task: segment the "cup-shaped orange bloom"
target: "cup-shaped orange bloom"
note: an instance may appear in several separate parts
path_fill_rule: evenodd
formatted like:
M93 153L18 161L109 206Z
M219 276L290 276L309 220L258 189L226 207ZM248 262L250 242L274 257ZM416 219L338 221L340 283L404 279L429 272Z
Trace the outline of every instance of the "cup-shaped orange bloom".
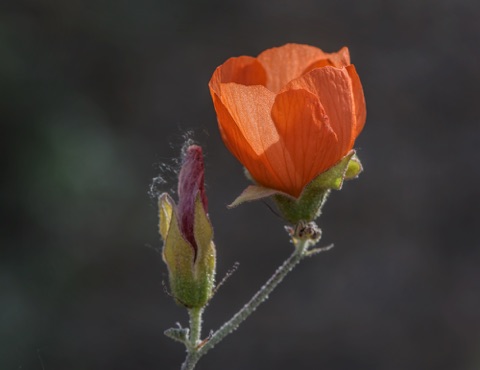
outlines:
M335 53L326 53L316 47L296 44L287 44L281 47L266 50L257 57L242 56L229 59L215 70L209 85L222 137L227 147L244 166L258 185L285 193L295 198L299 197L307 184L340 161L352 148L365 123L366 111L363 90L355 68L350 62L349 52L345 47Z

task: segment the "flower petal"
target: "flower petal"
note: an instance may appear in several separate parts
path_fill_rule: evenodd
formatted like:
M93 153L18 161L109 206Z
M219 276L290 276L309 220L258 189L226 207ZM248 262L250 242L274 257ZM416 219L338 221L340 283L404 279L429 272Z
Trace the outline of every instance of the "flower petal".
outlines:
M204 176L204 166L202 148L196 145L191 145L186 150L178 179L178 195L179 199L177 207L177 211L180 224L180 228L185 238L193 247L197 252L197 247L194 235L194 217L195 201L198 195L202 201L203 206L207 213L207 198L205 193Z
M291 187L288 191L284 189L287 193L295 197L300 195L304 187L320 173L326 170L338 162L341 157L336 135L330 126L328 117L317 96L303 89L283 91L277 95L272 111L272 118L283 141L284 148L289 154L294 164L290 171L294 172L289 176L292 180Z
M245 163L254 162L257 157L253 149L239 128L226 107L222 102L218 95L213 92L212 94L212 98L217 117L220 134L228 150L245 166Z
M283 46L269 49L261 53L257 58L266 70L267 78L266 87L274 92L278 92L290 81L299 77L304 73L305 69L313 63L322 60L328 59L330 54L323 52L321 49L307 45L297 44L287 44Z
M279 189L286 188L288 181L287 167L292 167L292 163L280 144L278 145L280 139L275 126L271 118L271 111L275 97L274 93L262 86L246 86L230 83L221 85L221 95L213 99L218 100L215 104L219 124L224 141L233 153L248 170L253 178L263 186Z
M356 123L356 116L352 86L352 82L346 68L338 68L327 66L326 67L315 69L288 84L284 90L293 89L304 89L317 96L329 119L329 123L336 135L338 140L339 160L352 148L356 137L354 134Z
M264 69L260 62L255 58L247 56L229 58L227 61L216 69L209 83L209 87L212 89L218 94L220 90L220 83L226 83L233 82L247 86L252 85L261 85L265 86L267 77Z
M364 94L362 86L354 65L350 65L346 67L346 68L352 82L352 88L355 107L356 120L356 124L354 132L355 139L359 135L363 128L365 124L366 118L366 106Z
M335 53L325 53L326 59L322 59L314 62L305 69L302 74L305 74L316 68L320 68L326 66L333 66L338 68L345 67L350 65L350 57L348 47L344 47Z

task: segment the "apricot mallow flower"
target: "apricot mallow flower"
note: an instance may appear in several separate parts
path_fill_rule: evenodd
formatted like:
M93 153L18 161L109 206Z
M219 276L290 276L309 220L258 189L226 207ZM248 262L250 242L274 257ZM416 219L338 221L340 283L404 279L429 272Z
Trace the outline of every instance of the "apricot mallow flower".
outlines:
M186 149L178 179L178 196L179 200L177 206L167 193L161 194L158 201L159 211L159 231L164 242L163 253L163 258L168 267L171 292L177 303L190 308L200 308L206 305L211 296L214 282L215 268L215 247L213 241L213 230L207 212L207 200L204 183L204 166L201 146L191 145Z
M242 56L229 59L215 70L209 84L222 138L227 147L246 169L257 186L246 193L235 203L276 194L298 201L304 195L307 187L322 174L326 173L342 162L340 187L347 171L356 176L360 171L361 167L352 150L357 137L362 130L366 119L366 111L363 90L355 68L351 63L348 49L344 47L335 53L326 53L315 47L297 44L287 44L283 46L266 50L256 57ZM356 169L348 169L352 160L356 162Z

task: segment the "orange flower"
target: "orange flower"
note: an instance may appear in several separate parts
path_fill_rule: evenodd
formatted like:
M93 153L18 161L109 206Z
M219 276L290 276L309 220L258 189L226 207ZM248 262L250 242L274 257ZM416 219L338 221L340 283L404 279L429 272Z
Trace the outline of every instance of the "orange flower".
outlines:
M350 64L350 56L346 47L335 53L326 53L319 49L308 45L288 44L281 47L265 50L257 58L246 56L231 58L216 69L209 83L210 90L214 104L222 137L227 147L246 168L258 185L286 193L298 199L307 184L319 175L338 163L352 148L365 123L366 111L363 90L354 66Z

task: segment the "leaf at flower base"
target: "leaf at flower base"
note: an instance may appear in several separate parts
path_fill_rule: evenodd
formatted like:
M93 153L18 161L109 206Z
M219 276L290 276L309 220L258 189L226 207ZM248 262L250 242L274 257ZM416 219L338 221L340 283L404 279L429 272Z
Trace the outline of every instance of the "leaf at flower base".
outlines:
M161 236L164 241L166 240L171 221L173 210L174 203L170 196L166 193L164 193L159 196L158 200L159 218L159 231Z
M187 343L188 341L189 329L187 328L171 328L164 331L164 334L168 337L182 343Z
M196 259L199 259L200 250L208 246L211 242L213 238L213 229L200 197L198 194L195 200L194 217L194 233L195 241L197 245L197 254Z
M354 149L347 154L347 155L343 157L341 161L334 166L328 170L317 176L306 188L319 189L330 189L339 190L341 189L349 167L349 164L355 153ZM352 173L355 173L354 167L352 164ZM355 174L358 175L359 171Z
M179 227L175 208L172 209L171 221L168 230L163 249L163 258L168 268L171 293L178 304L188 307L193 307L197 304L196 297L196 282L193 273L193 268L195 253L194 249L190 243L186 241L181 232Z
M213 240L213 229L207 214L206 213L203 204L199 195L198 194L195 201L194 230L194 234L197 248L193 271L197 286L196 291L196 295L199 306L205 305L211 297L214 284L216 260L216 252Z
M345 179L355 178L360 173L362 168L359 160L355 156L355 151L352 150L338 163L328 170L320 174L305 187L299 198L293 199L280 195L276 194L274 199L280 212L285 219L296 225L299 221L311 221L319 217L323 206L331 190L340 190Z
M247 202L261 199L277 194L281 194L288 195L273 189L268 188L256 185L249 185L230 205L226 206L229 208L233 208L245 202Z
M358 177L361 172L363 171L363 167L357 155L355 153L350 160L348 164L347 170L346 170L344 178L346 180L354 179Z
M163 251L163 256L171 274L175 276L175 277L179 275L186 277L191 276L195 253L193 248L184 238L180 230L175 212L173 212L166 240L165 241Z

